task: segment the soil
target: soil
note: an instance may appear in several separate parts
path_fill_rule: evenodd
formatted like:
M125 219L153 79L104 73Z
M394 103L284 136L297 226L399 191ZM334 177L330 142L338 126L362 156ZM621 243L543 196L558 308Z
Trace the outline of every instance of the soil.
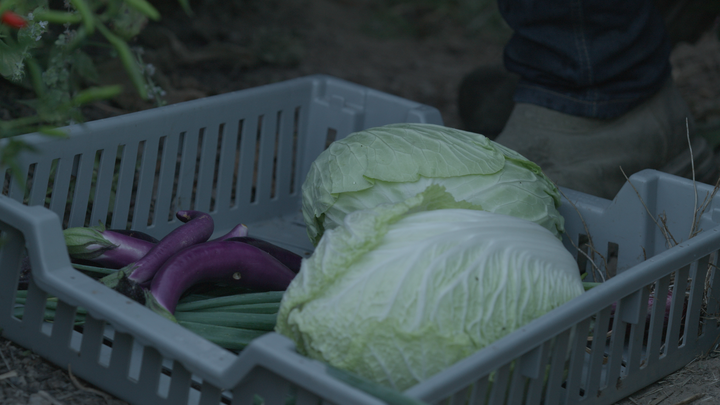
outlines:
M164 17L159 23L150 23L133 45L143 47L143 60L156 68L154 80L164 91L166 103L175 103L313 74L327 74L439 108L447 126L462 128L456 104L459 83L466 74L481 66L495 66L502 63L502 48L509 34L489 8L472 17L463 9L430 8L407 5L412 3L357 0L233 1L209 0L193 5L196 13L192 18L182 13L174 0L154 1ZM70 370L50 364L35 354L0 337L0 404L83 404L121 404L125 403L73 377ZM714 30L710 31L694 44L681 43L674 48L672 59L676 81L699 123L709 131L717 127L720 113L720 44ZM713 352L619 403L625 405L720 404L720 352ZM111 101L97 103L83 110L87 119L98 119L155 107L154 103L139 100L128 85L125 93ZM24 113L23 107L9 106L7 99L20 98L21 90L2 82L3 101L0 105L0 118L7 119ZM128 82L118 60L109 59L97 65L105 82Z

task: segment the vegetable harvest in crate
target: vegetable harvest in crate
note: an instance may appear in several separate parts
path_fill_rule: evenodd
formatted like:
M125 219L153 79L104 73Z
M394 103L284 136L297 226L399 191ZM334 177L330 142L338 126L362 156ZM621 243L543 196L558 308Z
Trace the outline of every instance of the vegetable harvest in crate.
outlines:
M102 226L69 228L64 231L65 241L70 257L77 269L100 277L98 281L140 302L159 314L177 322L213 342L231 350L240 350L256 337L273 330L282 293L299 270L300 256L266 241L250 237L246 226L240 223L224 235L209 241L214 229L213 219L206 212L190 211L177 211L177 218L185 222L160 240L138 231L107 230ZM55 298L47 301L45 319L51 321L54 316ZM83 324L85 312L79 309L76 324ZM18 291L16 304L24 304L24 292ZM22 306L16 309L16 316L22 317Z
M578 264L561 242L565 219L559 214L560 192L535 163L481 135L430 124L393 124L357 132L332 143L312 164L302 187L302 212L314 253L308 259L247 234L253 230L239 225L222 237L208 241L215 227L209 214L182 210L176 214L183 223L159 241L138 234L97 228L66 229L67 249L79 268L92 269L88 264L116 269L99 281L147 305L151 309L226 348L239 350L258 336L273 330L292 339L302 354L375 383L398 390L407 389L584 292ZM192 289L200 283L206 290Z

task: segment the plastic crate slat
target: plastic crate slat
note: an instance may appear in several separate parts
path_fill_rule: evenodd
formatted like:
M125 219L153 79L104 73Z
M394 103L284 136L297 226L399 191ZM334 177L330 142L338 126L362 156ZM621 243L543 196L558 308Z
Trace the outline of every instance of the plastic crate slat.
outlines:
M63 218L69 192L70 182L73 166L73 157L62 157L56 160L55 173L53 185L51 193L50 210L56 213L61 218Z
M112 378L120 381L129 379L129 375L131 356L133 349L133 337L129 334L115 331L111 355L109 364L110 376Z
M683 332L686 344L697 339L701 332L701 315L703 310L702 306L709 260L709 256L704 256L697 261L691 270L692 278L690 288L690 295L687 304L685 328Z
M51 170L52 162L49 160L43 160L34 164L34 170L28 205L44 205L47 194Z
M247 392L251 392L253 399L256 395L266 404L284 404L288 399L291 393L289 381L262 367L258 367L253 370L252 384L245 385L249 390L243 393L245 398L249 396ZM235 396L235 392L233 392L233 399Z
M28 292L26 302L24 308L22 320L23 325L30 330L39 331L43 322L43 320L45 309L45 303L48 295L36 285L31 279L28 286Z
M76 168L74 170L75 179L73 183L74 187L68 225L69 227L78 226L84 226L90 199L90 195L95 158L95 151L90 151L86 153L76 155Z
M4 326L5 322L9 322L13 312L21 262L22 255L24 250L25 242L24 238L20 232L13 228L8 226L0 220L0 236L5 237L0 254L0 269L9 269L15 271L6 278L7 282L0 282L0 327Z
M662 349L665 341L665 304L670 284L671 275L670 274L658 280L655 288L654 297L654 304L651 313L651 317L648 340L648 345L646 367L651 367L660 358L664 356Z
M547 378L545 399L545 403L551 404L560 402L561 387L566 378L566 360L571 336L575 329L574 327L558 334L552 341L552 352L550 355L550 360Z
M243 123L240 141L238 169L236 188L236 206L242 209L250 209L251 197L253 186L254 171L258 131L258 122L262 117L253 117L244 120Z
M200 159L198 173L196 181L196 186L194 208L199 211L210 212L210 204L212 196L212 189L215 172L216 157L218 140L218 128L213 127L204 128L200 150Z
M192 379L191 373L179 362L173 362L170 380L169 393L168 391L167 402L170 404L184 404L188 402L189 395Z
M9 174L11 176L9 180L9 188L7 194L9 197L18 200L23 200L23 191L21 186L16 179L17 174L11 169L6 169L1 172L5 175ZM23 167L19 167L19 175L22 179L24 177L23 173ZM24 173L28 173L25 168Z
M626 332L629 324L622 319L622 317L618 317L614 325L609 347L609 353L607 363L606 379L597 386L593 384L592 390L588 390L587 396L597 396L599 392L600 388L613 387L617 384L621 374L621 370L625 363L624 352L624 344L626 337ZM622 307L627 304L624 298L619 303L619 310L622 311Z
M613 333L621 322L619 321L618 310L622 310L622 305L619 305L616 310L612 325L610 327L610 317L611 307L603 308L596 317L593 327L593 338L589 350L589 364L585 373L589 374L584 377L582 385L585 391L591 393L595 392L599 389L601 374L608 360L606 356L607 333L612 327Z
M129 142L121 145L122 149L118 174L117 191L116 189L114 206L111 223L111 228L127 229L130 210L130 206L132 202L132 196L134 179L136 171L138 144L133 142Z
M286 109L281 111L279 126L279 132L277 142L277 162L275 194L276 198L281 197L285 197L291 195L291 184L294 178L293 167L293 163L297 158L293 153L294 138L293 133L295 124L293 110L291 109Z
M718 262L720 258L720 252L715 252L711 261L709 271L710 275L708 284L707 295L707 314L716 314L720 313L720 275L718 272ZM718 334L718 327L720 324L717 316L709 316L704 318L705 326L703 330L703 336Z
M85 322L83 326L82 338L80 350L80 355L84 358L89 359L92 365L96 365L100 363L100 358L101 348L103 344L103 337L105 326L105 322L94 318L88 314L85 319Z
M464 387L459 391L455 393L446 401L445 400L446 405L464 405L469 397L472 390L472 387Z
M203 381L201 387L200 392L200 396L199 405L216 405L220 402L222 394L221 390L206 381Z
M253 183L255 190L253 202L260 206L267 204L270 197L270 192L272 184L272 171L276 123L276 115L271 112L262 116L262 126L258 129L258 148L256 156L256 163L254 172Z
M159 169L158 180L152 225L155 227L163 229L167 227L168 222L172 222L175 217L175 213L173 207L174 202L172 201L178 155L179 139L179 135L172 134L167 136L163 137L163 147ZM169 233L158 230L158 233Z
M197 150L199 134L200 129L193 129L182 132L182 150L180 160L180 166L177 181L176 204L177 209L187 210L192 208L192 200L195 171L196 169Z
M547 378L549 374L548 362L550 357L552 345L552 341L548 340L534 350L535 353L523 367L523 374L528 378L528 383L525 395L525 405L539 405L542 401L542 392Z
M639 372L642 364L642 360L644 349L644 342L648 325L648 302L650 293L650 289L647 285L639 291L640 306L638 310L639 318L636 323L632 324L630 332L627 363L625 366L625 372L623 376Z
M507 363L499 368L495 373L490 388L489 404L496 405L504 404L505 402L509 380L511 375L512 363Z
M105 224L111 198L115 163L115 159L117 152L117 147L113 146L101 150L100 160L98 166L97 179L95 183L95 192L93 196L92 212L90 217L89 226L97 226L99 221Z
M510 382L508 391L506 401L502 404L511 405L521 405L525 397L526 391L525 393L526 386L525 382L527 381L526 377L522 373L517 370L513 370L510 377ZM516 361L515 365L516 367L520 365L522 361L522 357Z
M150 346L144 346L142 353L142 360L138 382L138 387L137 389L145 393L148 398L157 396L162 366L162 357L156 349Z
M233 173L235 165L235 153L237 146L239 125L237 120L229 120L224 125L222 135L217 178L215 206L213 211L222 213L230 211L231 206L231 198L233 190Z
M586 344L591 322L591 318L588 318L578 323L575 330L575 336L573 336L570 357L570 364L566 382L567 386L566 391L566 403L574 403L581 395L583 372L583 366L586 356Z
M684 310L686 299L686 291L690 265L686 265L675 272L675 276L672 288L672 303L670 311L670 315L668 321L668 328L666 337L665 354L671 356L678 350L681 344L680 340L681 336L681 329L684 325L683 308Z
M52 340L59 350L66 349L71 347L71 341L75 318L75 312L76 308L62 301L58 301L54 320L52 324Z
M474 384L471 385L472 389L470 393L469 401L469 405L484 405L486 401L486 398L489 387L489 374L477 380Z
M153 191L156 165L157 164L159 141L157 138L150 138L142 143L143 144L140 168L136 190L135 202L131 227L133 229L148 229L148 221L152 207L152 195Z

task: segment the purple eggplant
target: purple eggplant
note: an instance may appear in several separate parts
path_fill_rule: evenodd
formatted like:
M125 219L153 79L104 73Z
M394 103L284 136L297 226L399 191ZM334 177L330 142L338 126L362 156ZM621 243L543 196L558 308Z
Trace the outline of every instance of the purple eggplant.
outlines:
M227 240L242 242L256 247L270 254L284 264L291 270L296 273L299 273L302 261L302 256L266 241L252 237L247 236L235 237Z
M262 291L284 291L296 275L282 263L266 252L258 248L242 242L217 240L189 247L170 258L158 271L152 281L150 290L145 293L146 305L163 314L173 314L180 296L190 287L196 284L208 282L221 283Z
M146 233L134 230L116 229L111 229L109 230L118 233L138 239L153 243L156 244L160 241L158 239Z
M168 259L178 252L190 246L207 241L214 231L214 224L210 215L202 212L190 211L178 211L176 216L185 223L172 231L162 239L142 258L124 267L116 274L104 277L101 281L106 285L134 299L141 299L143 292L142 286L149 283L160 268Z
M242 224L238 224L226 234L213 240L225 240L236 237L246 237L248 234L248 229L246 225ZM178 217L181 221L186 222L186 220L180 217Z
M214 240L225 240L242 237L246 237L248 233L248 227L243 224L238 224L232 229L227 233Z
M145 256L155 245L151 242L111 230L106 230L101 227L72 227L64 230L65 242L71 259L106 268L119 269L139 260Z

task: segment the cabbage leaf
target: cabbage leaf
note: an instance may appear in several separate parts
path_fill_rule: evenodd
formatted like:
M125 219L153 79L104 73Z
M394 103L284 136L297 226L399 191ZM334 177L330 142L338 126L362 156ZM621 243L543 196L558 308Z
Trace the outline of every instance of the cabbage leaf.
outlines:
M302 268L285 293L278 314L276 331L291 338L300 353L398 390L403 391L584 292L576 261L551 231L531 221L475 209L465 201L457 201L439 185L431 185L424 191L404 201L349 213L338 227L326 231L312 256L303 261Z
M331 229L341 224L345 216L356 210L372 208L380 204L401 202L423 191L431 184L441 185L458 201L467 201L478 209L514 216L538 223L559 237L564 230L564 220L557 210L561 200L557 188L542 172L539 166L514 151L492 141L482 135L432 124L410 124L406 123L382 126L354 133L343 139L333 142L312 164L302 188L302 210L310 239L316 246L326 229Z

